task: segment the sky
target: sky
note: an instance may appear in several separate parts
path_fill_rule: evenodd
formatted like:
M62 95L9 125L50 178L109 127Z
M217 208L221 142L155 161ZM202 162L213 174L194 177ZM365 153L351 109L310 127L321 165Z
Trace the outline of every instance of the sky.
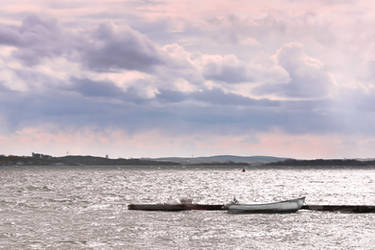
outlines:
M68 0L62 1L40 0L2 0L0 11L0 154L27 155L36 152L59 156L64 155L91 155L128 158L174 156L205 156L223 154L246 155L264 155L310 159L321 158L366 158L375 156L375 12L375 4L369 0L252 0L207 0L203 1L189 0Z

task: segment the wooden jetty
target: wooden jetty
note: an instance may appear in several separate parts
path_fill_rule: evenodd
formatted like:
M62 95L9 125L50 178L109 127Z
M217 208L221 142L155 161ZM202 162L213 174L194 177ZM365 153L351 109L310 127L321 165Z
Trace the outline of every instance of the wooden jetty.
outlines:
M171 204L162 203L158 204L129 204L128 207L129 210L133 210L154 211L174 211L193 210L225 210L224 205L220 204L221 205L200 204Z
M186 209L184 204L131 204L129 205L128 206L128 210L134 210L153 211L179 211L186 210Z
M301 209L320 211L339 212L350 213L375 213L375 206L371 205L303 205Z
M226 206L222 204L173 204L162 203L158 204L128 204L128 210L158 211L175 211L196 210L227 210ZM375 205L303 205L301 209L304 210L308 210L328 212L358 213L375 213Z

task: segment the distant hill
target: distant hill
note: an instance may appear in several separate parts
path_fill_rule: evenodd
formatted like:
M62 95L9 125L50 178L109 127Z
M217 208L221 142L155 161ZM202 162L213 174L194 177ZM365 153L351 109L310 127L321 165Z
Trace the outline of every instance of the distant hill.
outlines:
M121 158L115 159L104 157L73 155L59 157L55 157L43 154L33 153L31 157L29 156L0 155L0 166L123 166L168 166L189 166L193 167L210 166L251 166L269 168L280 168L284 167L291 168L331 168L354 167L375 168L375 161L373 158L359 159L326 159L304 160L298 160L290 158L286 158L266 156L245 156L223 155L204 157L176 157L154 158L130 159L125 159Z
M0 166L11 166L15 165L20 166L33 166L37 165L44 166L84 166L119 165L162 165L167 166L174 165L178 165L178 163L165 161L159 161L140 159L124 159L120 158L116 159L112 159L101 157L91 156L69 155L70 156L57 157L41 154L33 154L33 156L8 156L0 155Z
M280 166L301 167L318 167L322 168L331 167L342 167L346 166L353 167L362 167L360 166L367 167L371 167L375 166L375 160L368 160L346 159L322 159L306 160L302 160L288 159L283 161L277 162L272 162L265 164L268 166Z
M155 158L151 159L157 161L177 162L176 163L184 164L209 163L222 163L226 162L243 163L269 163L282 161L290 159L291 158L286 158L267 156L244 156L224 155L216 155L218 156L198 157L173 157Z
M163 165L167 166L176 165L229 165L237 165L260 164L266 164L288 160L288 158L284 158L265 156L243 156L223 155L204 157L193 157L189 158L177 157L153 158L131 159L124 159L122 158L114 159L92 156L72 155L60 157L55 157L48 155L33 153L32 156L8 156L0 155L0 166L15 165L23 166L42 165L54 165L58 166L63 165L77 166L120 165Z

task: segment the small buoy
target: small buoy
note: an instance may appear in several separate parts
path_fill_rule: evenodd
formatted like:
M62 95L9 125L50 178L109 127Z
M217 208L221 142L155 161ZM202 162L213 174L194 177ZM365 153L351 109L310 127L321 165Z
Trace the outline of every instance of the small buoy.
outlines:
M242 170L242 172L245 172L246 171L244 167Z

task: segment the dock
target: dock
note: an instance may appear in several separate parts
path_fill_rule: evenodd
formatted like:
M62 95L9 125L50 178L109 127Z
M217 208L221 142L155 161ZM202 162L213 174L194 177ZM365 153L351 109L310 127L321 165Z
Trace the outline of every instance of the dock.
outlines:
M169 204L161 203L159 204L129 204L128 206L128 210L133 210L154 211L174 211L193 210L225 210L223 204L216 205L208 204Z
M373 205L305 205L300 209L319 211L337 212L352 213L375 213L375 206Z
M158 211L176 211L197 210L206 210L210 211L219 210L227 210L224 204L172 204L161 203L157 204L128 204L128 210ZM375 213L375 205L303 205L301 210L307 210L327 212L357 213Z

